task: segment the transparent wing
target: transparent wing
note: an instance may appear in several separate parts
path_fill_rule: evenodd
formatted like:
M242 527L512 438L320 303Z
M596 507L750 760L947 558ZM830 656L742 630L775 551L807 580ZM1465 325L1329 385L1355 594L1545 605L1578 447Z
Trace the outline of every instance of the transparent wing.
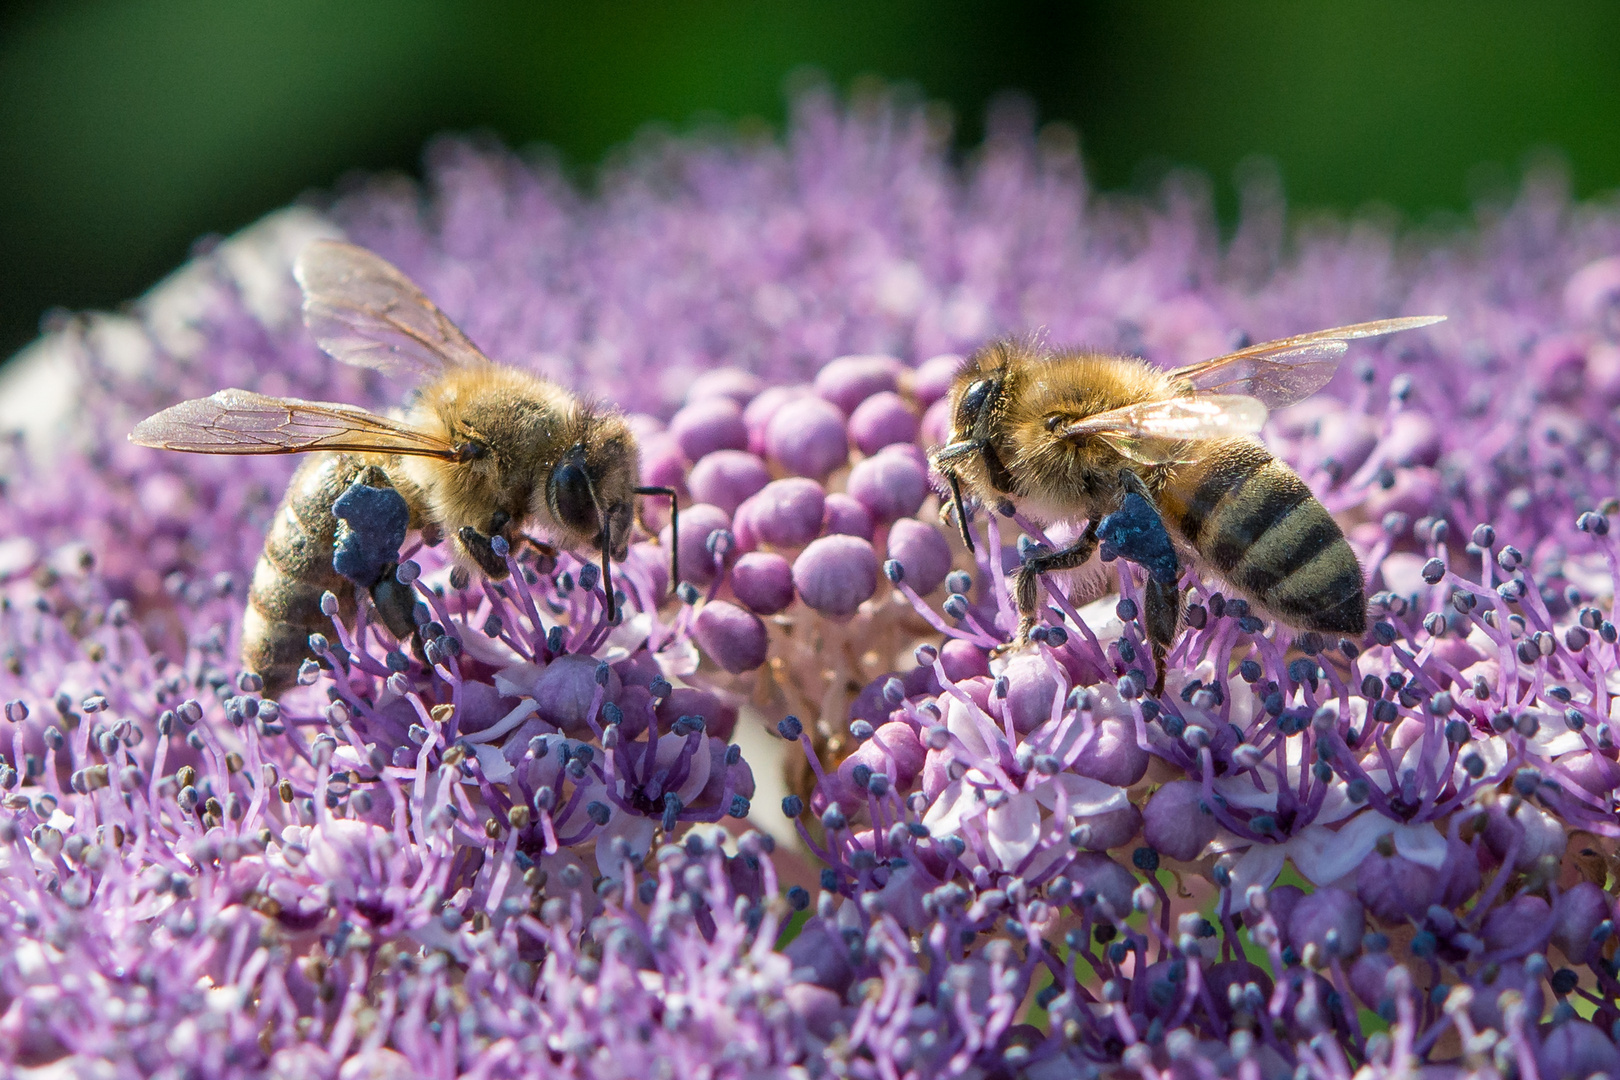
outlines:
M458 452L449 443L391 420L348 405L272 397L238 389L226 389L206 398L187 400L142 421L129 436L131 441L144 446L200 453L241 455L252 454L286 454L320 450L393 453L454 459Z
M305 323L322 349L339 361L390 373L429 378L449 368L488 363L487 358L401 271L374 253L352 244L322 240L307 245L295 264L294 275L304 293L303 314Z
M1325 385L1332 377L1351 340L1422 327L1443 321L1445 316L1420 316L1375 321L1339 327L1263 343L1169 372L1171 378L1192 391L1215 394L1240 394L1252 396L1268 407L1277 409L1300 401Z
M1053 433L1066 441L1094 436L1111 439L1183 442L1254 434L1264 425L1267 408L1256 398L1244 395L1196 395L1152 401L1107 411L1055 426Z

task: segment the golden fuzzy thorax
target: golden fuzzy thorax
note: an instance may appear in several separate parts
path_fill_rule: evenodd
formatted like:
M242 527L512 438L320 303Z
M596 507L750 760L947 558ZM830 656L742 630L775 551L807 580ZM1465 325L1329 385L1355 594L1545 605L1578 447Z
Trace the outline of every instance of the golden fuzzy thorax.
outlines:
M1008 499L1022 512L1041 522L1078 521L1111 511L1117 498L1119 469L1133 467L1152 483L1151 470L1135 466L1097 437L1070 442L1053 437L1050 426L1054 418L1071 421L1123 406L1172 396L1174 391L1162 370L1134 358L1083 352L1048 355L1029 344L1015 341L994 343L977 352L958 375L951 389L952 443L986 438L1006 471L998 478L983 454L966 455L954 463L965 489L989 507ZM986 380L998 384L991 410L973 430L961 407L963 398L974 385Z
M638 462L634 437L620 414L597 410L546 379L503 365L491 364L483 367L455 369L425 387L409 415L410 424L456 445L479 444L488 451L465 462L403 456L389 472L417 489L406 496L424 520L440 525L447 536L455 539L464 526L486 535L500 534L515 544L521 530L536 526L561 546L575 550L599 544L599 523L563 520L547 487L558 464L580 447L597 503L614 524L612 539L615 556L622 558L628 544L628 512L638 480Z

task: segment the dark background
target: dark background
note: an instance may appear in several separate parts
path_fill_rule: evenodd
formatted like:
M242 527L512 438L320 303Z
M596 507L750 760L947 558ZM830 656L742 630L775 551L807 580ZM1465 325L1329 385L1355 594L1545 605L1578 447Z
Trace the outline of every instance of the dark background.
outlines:
M863 74L904 81L955 108L961 145L978 140L985 101L1000 89L1021 88L1037 102L1041 119L1074 123L1094 182L1106 189L1148 186L1171 165L1195 165L1212 175L1222 216L1234 215L1233 169L1256 153L1278 163L1292 206L1352 212L1377 202L1414 219L1466 209L1483 190L1512 187L1530 156L1550 150L1567 162L1575 194L1585 197L1620 186L1620 5L1604 0L1416 0L1211 3L1206 0L1088 3L931 0L712 0L516 2L493 0L61 0L14 5L0 12L0 357L28 341L48 307L107 307L137 294L182 260L195 236L232 230L353 168L415 170L424 140L442 129L487 129L512 144L551 143L584 181L603 153L651 122L675 127L753 117L780 126L789 75L808 64L845 88Z

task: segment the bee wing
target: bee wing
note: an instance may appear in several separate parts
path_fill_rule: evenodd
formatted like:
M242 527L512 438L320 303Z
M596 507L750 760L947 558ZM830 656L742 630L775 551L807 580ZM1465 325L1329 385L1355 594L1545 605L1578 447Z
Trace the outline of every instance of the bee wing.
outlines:
M241 455L256 454L286 454L320 450L387 453L454 458L458 451L448 443L397 422L349 405L273 397L238 389L226 389L208 397L184 401L140 422L129 437L131 441L144 446L200 453Z
M1065 441L1098 436L1124 456L1149 465L1193 460L1198 456L1190 444L1204 440L1253 434L1263 426L1267 413L1265 405L1253 396L1197 394L1141 403L1099 413L1054 427L1054 434Z
M1294 404L1316 391L1331 379L1350 340L1387 334L1442 322L1445 316L1420 316L1373 321L1329 329L1262 343L1169 372L1171 378L1195 391L1222 394L1245 394L1253 397L1272 409Z
M400 270L372 252L352 244L322 240L309 244L297 259L293 273L304 293L303 321L323 350L342 362L392 373L407 373L426 379L452 368L488 363L486 356Z

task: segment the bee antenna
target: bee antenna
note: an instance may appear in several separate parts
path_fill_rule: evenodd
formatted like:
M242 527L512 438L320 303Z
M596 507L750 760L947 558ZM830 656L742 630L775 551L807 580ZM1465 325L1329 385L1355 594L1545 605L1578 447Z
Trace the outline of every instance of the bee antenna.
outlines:
M670 499L670 520L671 534L670 557L670 592L674 593L679 582L678 563L679 540L678 529L678 494L674 488L665 486L639 486L634 489L635 494L643 496L662 496Z

